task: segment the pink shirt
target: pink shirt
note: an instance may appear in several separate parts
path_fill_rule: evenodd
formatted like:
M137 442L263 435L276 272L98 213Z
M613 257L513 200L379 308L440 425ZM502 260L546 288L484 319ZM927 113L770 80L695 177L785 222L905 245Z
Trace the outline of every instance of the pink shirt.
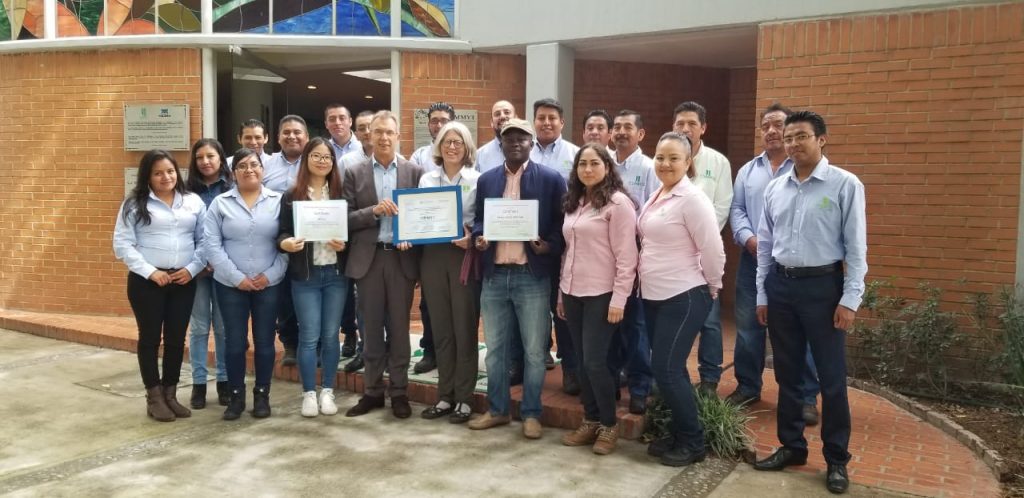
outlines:
M700 285L708 284L713 293L722 287L725 259L724 247L713 206L705 194L685 176L666 195L660 191L649 200L641 212L638 222L638 230L641 240L641 249L638 268L641 296L646 299L661 300L670 298Z
M574 296L595 296L612 292L610 306L623 310L627 298L632 291L636 275L638 252L636 244L636 215L633 202L627 194L616 191L608 204L598 210L582 204L574 213L566 213L562 229L566 245L561 268L560 289L562 293Z
M525 251L525 243L517 241L500 241L496 243L495 251L495 264L513 264L522 265L528 263ZM520 199L520 188L522 176L529 162L528 161L514 173L505 165L506 184L503 194L503 199L512 199L516 200Z

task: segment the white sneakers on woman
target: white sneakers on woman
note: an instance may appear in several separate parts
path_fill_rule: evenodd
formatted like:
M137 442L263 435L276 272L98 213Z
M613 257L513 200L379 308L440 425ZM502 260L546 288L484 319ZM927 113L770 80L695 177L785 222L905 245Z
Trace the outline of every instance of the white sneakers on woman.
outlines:
M303 393L303 398L301 411L301 415L305 417L313 417L318 416L319 410L316 391L307 391Z
M335 397L331 388L322 388L319 399L320 409L320 413L327 415L334 415L339 411L335 403Z
M331 388L322 388L318 399L316 391L308 391L303 393L303 398L301 411L301 415L305 417L316 417L320 412L324 415L335 415L338 411L335 401L335 397Z

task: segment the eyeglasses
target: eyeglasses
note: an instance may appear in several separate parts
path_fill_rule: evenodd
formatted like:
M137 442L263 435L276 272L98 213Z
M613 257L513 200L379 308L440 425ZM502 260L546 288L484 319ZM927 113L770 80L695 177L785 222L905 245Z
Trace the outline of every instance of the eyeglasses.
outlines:
M442 142L442 146L446 148L461 148L465 145L464 141L456 139L447 139Z
M451 120L447 118L435 118L429 120L429 124L434 125L442 125L447 124Z
M234 169L241 171L256 170L262 168L261 164L257 162L249 162L245 163L239 163L234 166Z
M783 137L783 141L785 145L791 145L797 142L804 142L811 138L815 137L817 135L812 135L801 133L796 135Z
M330 162L332 158L328 155L316 153L309 154L309 159L314 162L318 162L323 163Z

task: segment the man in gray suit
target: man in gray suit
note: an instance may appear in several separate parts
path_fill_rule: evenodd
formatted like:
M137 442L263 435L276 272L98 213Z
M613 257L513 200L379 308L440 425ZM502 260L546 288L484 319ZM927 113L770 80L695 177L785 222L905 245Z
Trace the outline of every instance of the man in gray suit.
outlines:
M370 139L373 149L371 156L344 169L344 196L348 204L348 220L349 234L346 276L356 280L364 343L363 359L365 363L364 396L345 414L350 417L362 415L385 404L385 389L383 374L386 368L390 379L389 392L394 415L399 418L408 418L412 412L406 394L410 356L409 323L415 283L419 276L419 250L408 243L393 244L393 224L399 208L392 200L392 192L397 189L417 187L423 172L422 167L398 157L399 135L397 117L389 111L381 111L375 114L370 124Z

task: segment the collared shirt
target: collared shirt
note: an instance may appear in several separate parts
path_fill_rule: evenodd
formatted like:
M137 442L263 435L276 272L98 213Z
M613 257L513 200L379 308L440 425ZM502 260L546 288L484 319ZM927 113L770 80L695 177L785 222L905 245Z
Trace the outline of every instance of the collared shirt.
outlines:
M287 160L281 151L272 155L271 158L263 163L264 174L263 185L279 193L284 193L293 187L296 180L298 171L301 161L301 155L292 162Z
M477 186L477 182L481 174L477 171L470 167L464 167L451 180L442 168L436 168L422 176L419 183L419 188L432 187L457 186L461 188L463 215L463 224L472 227L475 220L475 205Z
M564 180L568 181L569 176L571 172L575 156L579 150L579 147L570 142L558 137L556 140L546 146L542 146L536 139L530 155L530 159L535 162L549 167L559 172Z
M392 160L386 168L374 157L372 160L373 164L374 184L377 197L379 202L385 199L392 199L392 192L397 189L397 172L398 166L397 157ZM380 224L378 238L379 242L394 242L393 217L389 215L379 217Z
M344 176L344 170L369 158L361 147L360 148L343 156L339 160L339 173ZM404 160L404 158L401 154L397 154L395 158Z
M500 241L496 243L495 254L495 264L527 264L528 262L525 250L525 243L518 241ZM530 162L527 162L514 173L505 165L506 184L503 193L503 199L520 199L522 177Z
M661 183L657 178L655 173L652 159L642 153L639 147L621 163L617 162L615 151L609 151L618 172L630 196L636 204L636 212L639 213L641 209L647 202L651 196L661 188Z
M642 298L654 300L664 300L706 283L713 291L722 287L725 259L724 247L717 225L713 206L705 194L685 176L666 194L657 194L650 199L641 212L638 222L638 230L641 240L641 249L638 268Z
M134 207L129 207L129 200L123 203L116 220L113 236L113 248L116 257L124 262L130 271L148 279L157 269L175 269L186 268L194 278L207 265L199 248L203 236L202 221L207 208L198 195L190 193L182 194L175 192L170 207L151 192L146 204L151 221L147 226L138 222L137 211ZM123 214L129 209L127 220Z
M229 189L227 185L227 179L222 174L218 179L218 180L208 185L200 181L200 187L194 193L200 196L204 203L207 207L211 204L214 198L225 192Z
M332 265L337 263L337 253L327 245L327 242L313 242L313 261L314 265ZM317 196L315 190L312 186L307 186L307 192L309 200L330 200L330 195L329 184L325 182Z
M610 307L624 309L627 298L631 293L636 276L638 253L636 243L636 213L629 195L616 191L608 203L599 210L582 203L574 212L565 214L562 230L566 246L563 256L559 286L562 293L574 296L595 296L612 292Z
M333 137L329 139L329 143L335 152L336 164L339 164L342 157L347 154L358 150L362 151L362 144L352 133L349 140L346 144L340 145L335 141Z
M832 165L824 155L804 182L798 181L796 168L770 182L765 191L764 204L758 229L757 305L768 305L764 283L773 263L789 267L815 267L845 261L845 275L841 305L855 311L861 303L867 266L866 218L864 186L855 175Z
M789 172L792 168L792 161L787 158L774 173L769 159L766 153L762 153L743 166L738 172L734 186L734 193L730 211L730 224L735 242L741 247L745 246L747 240L756 235L763 205L764 191L770 181Z
M725 156L701 142L701 146L694 159L694 163L696 170L696 177L692 180L708 197L712 201L720 231L724 228L728 219L733 196L733 190L731 170L731 165Z
M502 167L505 161L505 157L497 137L486 144L480 147L477 151L475 169L482 173L495 168Z
M263 273L271 285L276 285L283 279L287 268L287 256L279 251L276 240L279 226L278 221L282 195L266 187L262 188L257 200L251 209L246 204L236 186L215 199L208 211L204 224L203 253L214 267L214 279L225 286L236 287L246 278L254 278Z
M421 166L425 172L434 171L440 167L434 162L432 147L433 149L433 144L428 144L417 149L410 158L410 161Z

